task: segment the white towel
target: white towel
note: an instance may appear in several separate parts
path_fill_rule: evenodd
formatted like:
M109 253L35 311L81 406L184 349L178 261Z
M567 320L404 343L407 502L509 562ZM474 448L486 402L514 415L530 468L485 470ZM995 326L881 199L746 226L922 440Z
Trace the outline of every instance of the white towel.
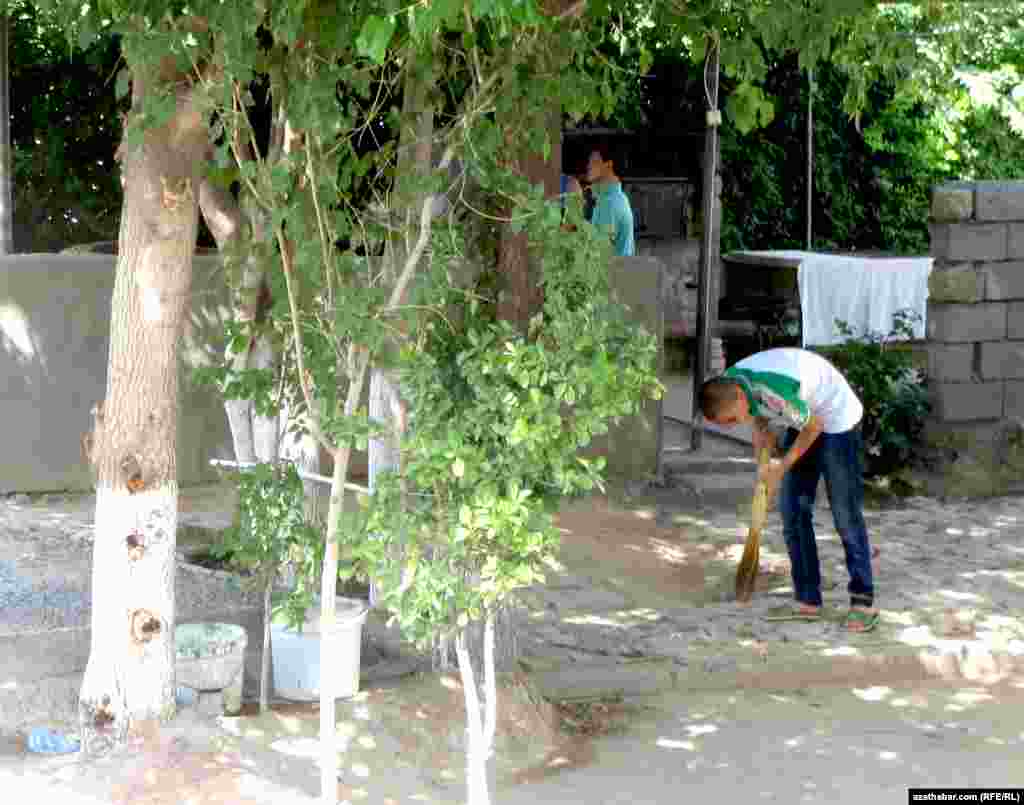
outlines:
M925 338L928 279L933 263L932 258L867 258L806 254L801 263L798 274L801 301L803 342L804 346L842 343L843 339L835 325L836 319L846 322L857 336L865 332L888 335L892 329L894 314L902 310L912 310L920 316L913 326L915 340Z

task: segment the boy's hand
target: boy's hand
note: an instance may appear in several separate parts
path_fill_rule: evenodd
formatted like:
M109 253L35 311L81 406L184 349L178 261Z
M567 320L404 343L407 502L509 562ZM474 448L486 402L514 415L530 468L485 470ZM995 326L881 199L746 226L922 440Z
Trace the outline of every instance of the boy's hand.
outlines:
M785 466L781 460L777 459L771 459L768 463L761 465L759 468L758 478L759 482L765 482L767 486L770 500L772 499L780 484L785 471Z

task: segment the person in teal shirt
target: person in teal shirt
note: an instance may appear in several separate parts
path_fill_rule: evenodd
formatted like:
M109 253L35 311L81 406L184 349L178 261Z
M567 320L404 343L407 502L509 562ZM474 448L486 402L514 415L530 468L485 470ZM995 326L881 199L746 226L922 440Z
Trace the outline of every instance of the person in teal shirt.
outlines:
M586 166L586 179L591 184L595 197L595 205L591 218L592 224L610 233L615 254L619 256L635 256L634 219L632 208L628 198L622 189L621 181L615 172L613 161L606 146L595 146L591 152Z

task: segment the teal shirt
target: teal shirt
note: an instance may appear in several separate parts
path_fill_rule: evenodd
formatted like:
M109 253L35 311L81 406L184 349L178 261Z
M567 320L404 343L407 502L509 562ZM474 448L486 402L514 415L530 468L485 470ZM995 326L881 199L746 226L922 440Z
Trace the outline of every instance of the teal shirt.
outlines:
M635 252L633 212L628 198L622 189L621 182L615 181L596 186L596 201L591 220L592 224L611 234L615 254L619 256L633 256Z

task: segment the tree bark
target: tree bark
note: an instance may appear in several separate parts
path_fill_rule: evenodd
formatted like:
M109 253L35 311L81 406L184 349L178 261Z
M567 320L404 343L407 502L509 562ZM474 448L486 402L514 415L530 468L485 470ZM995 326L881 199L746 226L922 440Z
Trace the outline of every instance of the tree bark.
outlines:
M521 332L526 332L530 318L540 311L543 305L543 292L540 284L541 272L537 259L529 254L528 240L524 234L514 234L506 224L499 245L498 273L504 280L505 287L498 305L498 317L516 325ZM526 116L533 126L546 129L550 146L549 158L545 160L541 154L529 152L509 141L510 151L513 155L512 169L520 173L533 184L543 183L546 198L558 197L562 167L561 133L562 129L562 107L556 103L550 103L538 112L527 110ZM586 0L543 0L540 7L545 15L558 20L578 18L585 10ZM554 75L561 69L565 54L553 48L545 56L547 69ZM511 131L521 129L522 120L509 121Z
M540 311L543 305L543 291L540 283L541 271L538 259L529 253L526 233L513 233L507 224L503 230L499 246L498 271L505 283L498 307L499 318L510 322L522 332L526 332L530 318ZM553 198L559 194L562 165L561 130L561 108L550 107L541 114L535 116L536 125L546 127L551 145L550 156L546 161L542 155L520 150L513 159L511 168L525 177L533 184L543 183L546 197Z
M174 564L177 518L176 439L178 390L178 345L188 301L198 220L197 198L201 163L207 143L207 120L187 90L181 90L175 115L167 125L146 131L142 147L122 146L124 196L112 314L106 398L97 411L91 457L97 476L96 536L93 560L92 645L81 691L79 710L83 751L92 755L125 741L133 725L149 719L166 720L174 715ZM138 112L147 87L137 74L133 89L133 112Z
M252 400L225 400L225 409L231 430L236 462L276 462L279 455L281 429L278 418L257 415ZM205 180L200 187L199 203L201 211L225 261L230 247L249 232L254 240L266 240L267 235L258 214L246 214L230 192ZM261 314L261 305L270 304L269 296L264 299L265 275L250 256L242 269L239 286L235 291L233 315L238 322L256 322ZM225 352L225 359L234 371L239 372L249 369L273 369L276 356L266 332L257 332L252 342L236 353L229 344Z

